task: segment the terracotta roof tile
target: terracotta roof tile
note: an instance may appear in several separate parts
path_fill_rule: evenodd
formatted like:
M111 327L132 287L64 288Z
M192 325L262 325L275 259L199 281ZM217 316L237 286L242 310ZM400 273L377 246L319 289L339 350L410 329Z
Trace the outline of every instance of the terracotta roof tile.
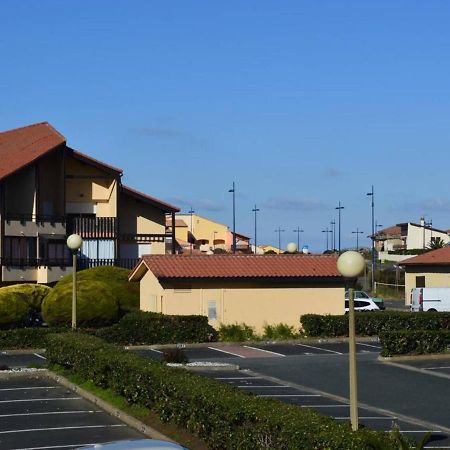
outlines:
M0 179L5 178L20 169L26 166L45 154L66 142L65 137L58 132L47 122L43 122L3 132L0 132Z
M450 246L447 246L440 249L435 250L424 253L424 254L409 258L400 262L399 265L450 265Z
M337 270L337 258L332 256L286 255L213 255L198 256L194 255L185 256L177 255L143 255L143 262L150 271L158 278L288 278L311 277L342 277ZM131 275L137 270L139 264Z

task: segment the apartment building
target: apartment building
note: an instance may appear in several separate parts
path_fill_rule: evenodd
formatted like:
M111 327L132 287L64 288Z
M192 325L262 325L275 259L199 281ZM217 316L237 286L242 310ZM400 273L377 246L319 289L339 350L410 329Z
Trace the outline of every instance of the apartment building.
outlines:
M80 269L102 265L115 265L131 268L143 254L165 254L167 240L175 242L173 235L166 232L166 217L174 221L178 208L121 184L122 170L100 161L67 146L66 138L46 122L44 122L0 133L0 285L15 282L53 283L70 271L71 257L65 242L68 235L76 232L84 239L78 262Z

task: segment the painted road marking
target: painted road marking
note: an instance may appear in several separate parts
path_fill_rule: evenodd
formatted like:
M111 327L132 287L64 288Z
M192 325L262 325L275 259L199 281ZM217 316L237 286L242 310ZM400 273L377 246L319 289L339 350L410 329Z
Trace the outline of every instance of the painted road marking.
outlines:
M375 417L367 416L359 416L359 419L381 420L389 420L391 421L397 419L394 417L385 417L373 416ZM334 417L334 419L339 420L349 420L352 418L348 417Z
M245 358L245 356L240 355L236 353L228 352L230 351L225 351L225 350L213 347L208 347L209 349L218 351L224 353L228 354L242 358Z
M58 387L56 386L38 386L36 387L28 387L10 388L1 388L0 391L10 391L23 390L42 389L55 389Z
M21 448L11 449L14 450L43 450L47 449L64 448L77 448L82 447L99 445L99 443L85 443L83 444L74 444L60 445L54 446L34 447Z
M24 402L45 401L49 401L74 400L78 400L82 398L80 397L61 397L57 398L49 398L29 399L7 400L1 400L0 403L5 403Z
M41 355L37 353L34 353L32 354L39 358L46 360L47 358L42 355Z
M440 366L436 367L426 367L423 369L430 370L435 370L446 369L450 369L450 366Z
M74 411L60 411L44 412L24 413L4 414L0 415L0 418L10 417L27 416L49 415L64 414L84 414L101 413L104 411L96 410L76 410Z
M381 349L381 346L377 346L369 344L356 342L356 345L358 345L370 347L378 349Z
M164 352L155 349L151 349L149 350L157 353L161 354Z
M250 346L244 345L244 347L254 350L265 352L271 354L278 356L285 357L286 355L276 352L263 349Z
M401 433L435 433L442 433L442 431L438 430L401 430Z
M304 344L296 344L294 345L310 348L312 349L324 351L336 354L343 355L343 353L336 351L313 346Z
M42 428L24 429L14 430L0 431L0 434L23 433L27 432L50 431L67 430L80 429L104 428L122 427L126 427L126 424L114 424L110 425L99 425L77 426L62 427Z

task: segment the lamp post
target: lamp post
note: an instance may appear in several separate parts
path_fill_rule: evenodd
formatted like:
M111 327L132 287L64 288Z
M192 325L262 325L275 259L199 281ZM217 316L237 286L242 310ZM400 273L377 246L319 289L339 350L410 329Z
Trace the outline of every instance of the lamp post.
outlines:
M278 228L278 229L274 231L278 233L278 245L279 253L281 253L281 233L286 231L284 230L279 227Z
M76 330L77 326L77 321L76 308L77 304L76 299L76 282L77 280L76 275L76 271L77 255L78 251L81 247L83 242L81 237L77 234L73 234L68 237L66 242L68 247L72 252L73 276L72 301L72 330Z
M359 231L358 227L356 230L357 231L352 231L352 234L356 234L356 251L359 251L359 234L363 234L364 233L363 231Z
M192 254L193 248L193 241L192 243L193 237L193 215L195 212L191 206L189 211L188 212L190 215L190 239L189 237L190 245L190 254Z
M339 200L338 206L334 209L338 210L338 249L339 255L341 252L341 210L344 209L344 206L341 206L341 202Z
M232 188L228 192L233 194L233 239L233 245L232 243L233 248L232 251L234 255L236 252L236 237L235 218L235 183L233 180Z
M213 231L213 250L215 250L216 246L216 234L218 233L217 231Z
M331 226L332 234L332 247L333 253L336 249L336 245L335 232L335 227L336 223L334 219L333 221L330 222Z
M300 229L299 225L296 230L295 228L293 231L293 232L297 233L297 249L300 249L300 233L302 233L305 231L302 229Z
M328 237L329 233L333 232L327 228L329 227L326 227L326 229L321 231L323 232L321 233L326 233L326 249L328 252L329 248L329 241Z
M251 210L254 212L254 252L255 256L257 253L257 212L261 211L260 210L259 207L258 209L255 203L254 209Z
M353 284L356 277L363 271L365 264L364 259L360 253L353 251L347 251L338 257L337 265L337 269L346 280L348 286L349 298L349 379L350 401L350 414L352 430L357 432L358 428L357 390L356 352L355 327L354 294Z
M371 192L367 193L368 194L366 195L371 197L371 209L372 241L372 254L371 271L371 275L372 293L374 290L374 277L376 260L375 251L375 235L374 214L374 187L372 184Z

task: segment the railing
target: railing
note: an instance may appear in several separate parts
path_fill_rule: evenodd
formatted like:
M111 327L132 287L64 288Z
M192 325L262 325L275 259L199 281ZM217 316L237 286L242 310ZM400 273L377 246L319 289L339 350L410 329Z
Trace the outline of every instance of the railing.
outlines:
M140 259L138 258L130 258L108 259L95 259L81 258L77 260L77 269L80 270L96 267L105 266L113 266L125 268L130 270L134 268Z
M66 220L64 216L58 215L60 216L52 215L21 214L15 213L6 213L5 218L6 222L15 221L19 221L23 223L27 222L44 223L65 223Z
M1 265L8 267L21 267L19 268L31 267L35 268L43 266L50 267L67 267L72 265L71 259L54 259L32 258L9 258L5 257L0 259Z
M67 222L67 235L77 234L84 238L111 239L117 237L117 221L116 217L85 217L82 216L78 217L68 217Z

